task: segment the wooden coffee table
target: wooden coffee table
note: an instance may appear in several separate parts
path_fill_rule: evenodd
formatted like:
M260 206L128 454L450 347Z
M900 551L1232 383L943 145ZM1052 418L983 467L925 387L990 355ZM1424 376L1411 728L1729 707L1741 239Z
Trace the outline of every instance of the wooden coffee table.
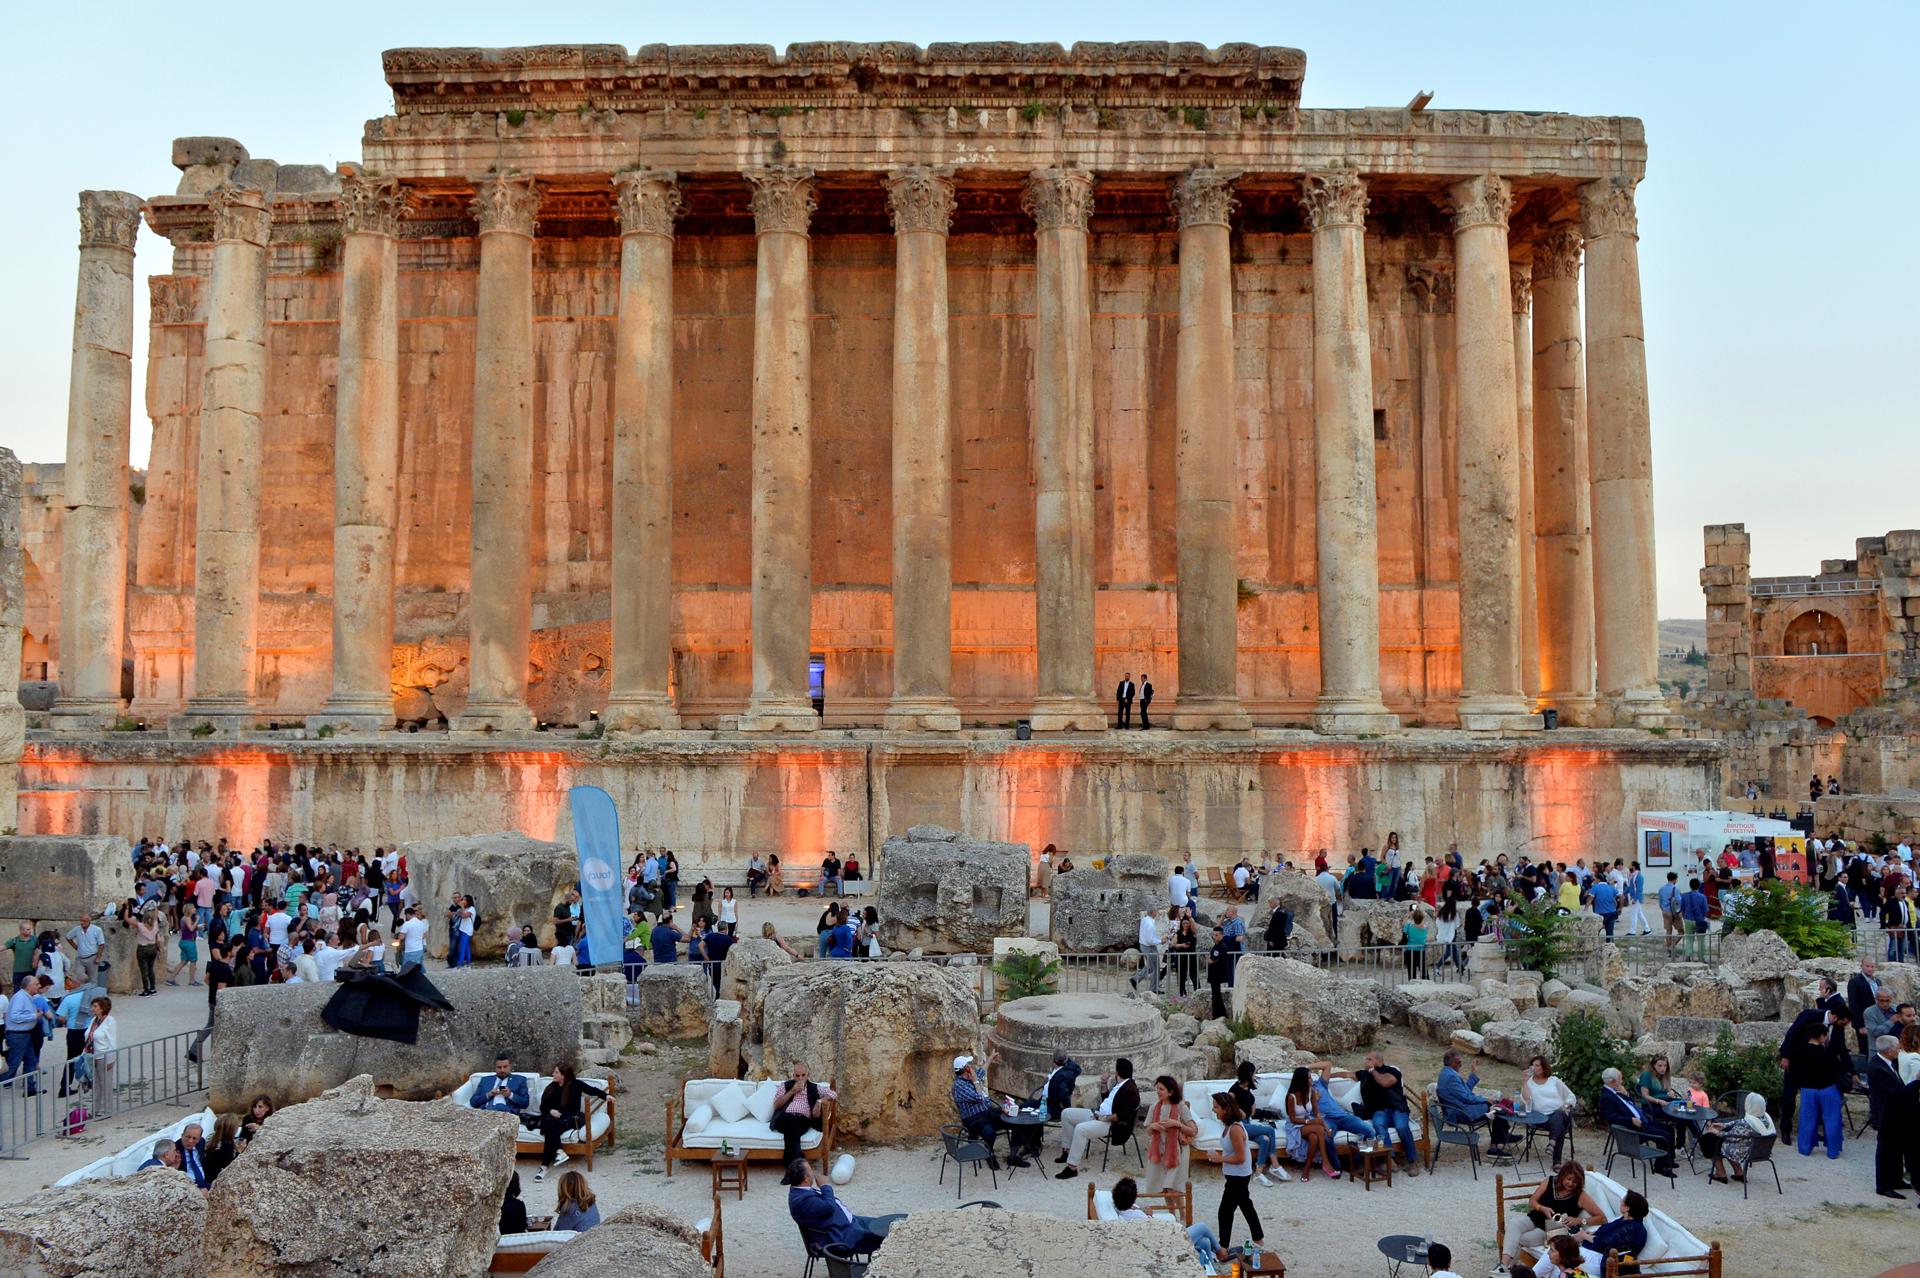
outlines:
M1384 1180L1388 1187L1392 1187L1393 1167L1392 1145L1377 1144L1370 1149L1355 1145L1344 1147L1353 1154L1355 1162L1348 1175L1354 1183L1362 1183L1370 1193L1374 1181Z
M748 1184L748 1171L747 1160L743 1157L717 1157L711 1158L711 1186L716 1194L731 1189L735 1191L737 1199L742 1199Z
M1277 1254L1270 1251L1263 1251L1256 1254L1252 1269L1242 1269L1243 1274L1251 1276L1271 1276L1271 1278L1284 1278L1286 1271L1283 1261Z

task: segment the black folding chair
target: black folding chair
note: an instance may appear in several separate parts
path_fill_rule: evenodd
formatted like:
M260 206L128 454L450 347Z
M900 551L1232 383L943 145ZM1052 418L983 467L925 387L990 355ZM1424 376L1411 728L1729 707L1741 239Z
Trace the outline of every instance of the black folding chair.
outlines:
M1108 1155L1112 1149L1132 1145L1139 1167L1144 1171L1144 1156L1138 1141L1140 1118L1136 1117L1134 1122L1122 1129L1117 1122L1110 1124L1108 1132L1103 1136L1097 1136L1092 1139L1100 1143L1102 1156L1101 1168L1103 1172L1107 1169Z
M1433 1124L1427 1168L1430 1173L1437 1164L1442 1148L1447 1145L1462 1146L1468 1151L1473 1178L1477 1181L1478 1168L1481 1158L1479 1143L1481 1133L1489 1127L1486 1119L1454 1120L1448 1117L1443 1106L1436 1100L1429 1105L1428 1116Z
M1776 1182L1776 1192L1784 1194L1773 1155L1778 1138L1776 1134L1752 1137L1747 1161L1742 1167L1743 1198L1747 1198L1754 1167L1763 1163L1768 1166Z
M1670 1188L1677 1188L1673 1151L1645 1137L1635 1128L1615 1125L1609 1128L1609 1150L1606 1156L1605 1170L1610 1176L1613 1163L1616 1157L1626 1158L1642 1179L1643 1192L1648 1189L1649 1171L1664 1161L1669 1169L1664 1175L1670 1180Z
M823 1257L825 1261L828 1278L864 1278L871 1263L871 1254L855 1253L833 1244L827 1244L823 1249Z
M960 1197L967 1165L975 1165L977 1174L978 1164L987 1164L997 1191L997 1170L992 1149L983 1141L970 1135L959 1125L943 1125L940 1130L943 1149L938 1184L943 1184L945 1167L950 1160L958 1165L956 1180L956 1200Z

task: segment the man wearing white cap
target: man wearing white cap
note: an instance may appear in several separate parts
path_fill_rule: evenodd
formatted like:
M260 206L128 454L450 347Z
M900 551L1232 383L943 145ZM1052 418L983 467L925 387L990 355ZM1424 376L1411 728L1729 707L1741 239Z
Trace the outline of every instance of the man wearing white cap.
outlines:
M1007 1128L1001 1110L981 1088L974 1067L974 1057L960 1054L953 1061L954 1079L951 1090L951 1098L962 1125L968 1133L986 1144L990 1154L989 1166L997 1170L1000 1163L991 1152L999 1131ZM1015 1143L1017 1136L1009 1136L1009 1163L1014 1167L1027 1167L1031 1164ZM997 1056L991 1052L988 1058L989 1066L997 1060Z

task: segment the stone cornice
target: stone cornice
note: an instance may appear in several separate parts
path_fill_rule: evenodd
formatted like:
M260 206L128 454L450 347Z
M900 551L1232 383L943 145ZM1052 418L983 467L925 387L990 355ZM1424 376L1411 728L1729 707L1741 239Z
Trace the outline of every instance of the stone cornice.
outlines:
M1352 169L1332 169L1304 175L1301 201L1313 230L1337 226L1364 227L1368 201L1365 181Z
M854 98L880 106L908 100L995 105L1072 101L1143 102L1164 106L1265 104L1286 111L1298 104L1306 59L1302 51L1283 47L1137 41L1059 44L1003 42L937 43L924 48L908 42L809 42L792 44L782 53L767 45L646 45L631 53L620 45L560 45L508 48L400 48L382 53L383 68L399 115L442 112L451 103L494 111L635 110L664 103L743 102L782 105Z
M1624 234L1637 239L1638 234L1634 179L1615 177L1587 183L1580 188L1582 225L1588 242L1611 235Z
M745 174L752 187L751 204L757 234L786 232L804 235L808 233L811 214L816 206L813 184L813 171L809 168L780 165Z
M1506 227L1513 203L1511 184L1505 179L1496 175L1487 174L1466 179L1453 185L1448 195L1453 211L1453 226L1456 232L1482 226Z
M80 248L104 247L133 252L142 212L142 202L139 197L126 192L86 190L79 192Z
M888 203L896 233L923 232L946 234L949 230L956 202L955 187L950 175L919 166L907 169L886 179Z
M1231 214L1237 203L1232 184L1240 177L1239 172L1198 166L1173 181L1170 188L1170 200L1179 228L1207 225L1231 226Z
M649 234L673 238L674 223L681 206L681 195L675 174L669 171L642 169L616 175L615 181L617 210L623 234Z
M534 235L540 199L538 189L530 178L495 174L489 179L479 180L470 208L481 233L506 232L530 237Z
M272 219L265 194L259 188L228 182L215 187L208 195L208 202L213 212L213 241L240 241L260 246L268 244L271 237Z
M1092 174L1076 169L1048 168L1033 171L1023 189L1022 206L1035 221L1038 231L1065 229L1086 231L1092 210L1094 181Z

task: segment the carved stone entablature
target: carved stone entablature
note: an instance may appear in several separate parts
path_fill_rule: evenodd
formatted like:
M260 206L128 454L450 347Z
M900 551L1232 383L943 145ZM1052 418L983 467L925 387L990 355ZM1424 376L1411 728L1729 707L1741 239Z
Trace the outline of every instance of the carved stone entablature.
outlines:
M1052 168L1034 170L1023 188L1022 207L1035 221L1039 231L1059 229L1086 230L1093 207L1094 178L1084 170Z
M813 171L807 167L779 165L744 174L753 188L750 200L757 233L789 232L804 235L808 233L811 215L816 206L813 184Z
M1430 265L1409 265L1406 270L1407 285L1421 313L1435 315L1452 313L1454 304L1454 275L1449 267Z
M1530 263L1522 261L1511 261L1509 266L1512 310L1515 315L1524 315L1530 311L1532 295L1532 268Z
M1453 209L1453 224L1456 232L1479 226L1506 226L1512 204L1511 186L1507 180L1496 175L1481 175L1454 184L1450 189L1450 199Z
M1580 188L1582 222L1586 240L1591 241L1610 235L1623 234L1637 238L1638 231L1634 181L1627 178L1608 178L1586 183Z
M142 212L142 200L128 192L87 190L79 193L80 248L105 247L133 251Z
M662 170L642 169L618 174L615 178L617 208L622 234L643 233L673 238L675 220L681 208L681 193L674 172Z
M191 275L153 275L149 277L150 324L182 324L198 322L203 318L199 313L200 277Z
M345 234L364 233L397 236L407 205L406 193L394 178L371 178L358 171L342 167L340 174L339 206Z
M955 189L951 177L944 173L924 166L915 166L887 178L888 201L896 233L923 232L946 234L949 230L956 202Z
M1232 187L1241 174L1236 170L1222 170L1209 167L1196 167L1175 180L1170 187L1170 200L1179 228L1206 225L1230 226L1232 213L1238 203Z
M208 193L207 200L213 214L213 240L218 241L241 241L261 246L267 245L271 237L272 217L264 194L259 188L228 182L218 186Z
M540 202L539 191L530 178L495 174L479 181L470 208L481 233L502 232L533 236Z
M1570 223L1559 223L1544 233L1534 244L1532 275L1537 280L1554 279L1573 280L1579 276L1584 239L1579 229Z
M1309 173L1304 176L1301 203L1314 230L1335 226L1363 227L1368 207L1366 184L1356 171L1342 168Z
M827 42L793 43L782 53L765 44L647 45L631 53L619 45L565 45L498 49L418 48L388 50L382 60L399 115L445 111L451 85L460 101L482 111L529 109L569 113L582 109L654 110L666 103L726 101L773 105L855 99L885 105L904 100L949 100L987 106L1093 99L1115 106L1138 101L1167 106L1267 103L1289 111L1299 100L1306 55L1297 49L1234 43L1220 47L1155 41L1078 43L1070 49L1051 43L981 42L934 44L923 49L908 42Z

